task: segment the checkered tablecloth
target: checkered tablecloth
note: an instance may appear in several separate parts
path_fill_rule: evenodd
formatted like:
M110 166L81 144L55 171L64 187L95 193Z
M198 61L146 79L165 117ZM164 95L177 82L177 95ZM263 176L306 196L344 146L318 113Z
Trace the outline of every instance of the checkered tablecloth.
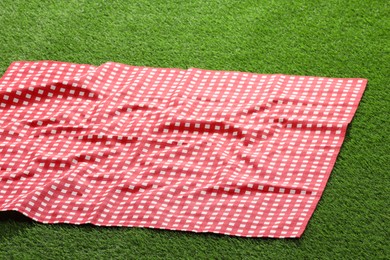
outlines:
M16 210L42 223L90 223L106 226L130 226L217 233L253 237L300 237L304 230L322 194L345 136L347 126L352 119L367 83L365 79L347 79L301 76L273 75L193 69L154 68L130 66L111 62L96 66L49 61L12 63L0 81L0 211Z

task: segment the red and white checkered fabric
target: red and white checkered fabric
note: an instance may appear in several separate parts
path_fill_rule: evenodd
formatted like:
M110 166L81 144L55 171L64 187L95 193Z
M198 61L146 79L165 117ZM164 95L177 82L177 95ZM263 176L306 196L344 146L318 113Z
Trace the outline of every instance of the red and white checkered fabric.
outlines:
M300 237L321 196L343 141L348 124L352 119L367 83L366 79L336 79L320 77L277 75L265 75L235 72L138 67L109 62L98 67L60 62L43 61L39 62L14 62L0 81L0 211L15 210L43 223L90 223L107 226L131 226L218 233L251 237Z

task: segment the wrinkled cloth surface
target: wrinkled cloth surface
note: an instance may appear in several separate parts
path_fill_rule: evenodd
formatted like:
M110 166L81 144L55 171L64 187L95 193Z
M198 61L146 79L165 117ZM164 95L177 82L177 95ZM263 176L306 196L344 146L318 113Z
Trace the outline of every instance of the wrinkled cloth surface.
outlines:
M347 128L356 110L367 83L365 79L346 79L303 76L273 75L194 69L155 68L131 66L110 62L97 66L49 61L12 63L0 81L0 211L16 210L42 223L90 223L106 226L130 226L201 232L211 232L238 236L287 238L301 236L322 194L342 144Z

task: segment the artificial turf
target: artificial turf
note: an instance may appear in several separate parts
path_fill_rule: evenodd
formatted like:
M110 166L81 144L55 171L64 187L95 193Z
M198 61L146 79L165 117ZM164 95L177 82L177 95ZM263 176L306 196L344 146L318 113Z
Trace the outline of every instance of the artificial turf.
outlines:
M107 1L84 1L0 0L0 74L4 73L10 62L20 60L55 60L98 65L107 61L112 61L141 66L186 68L193 67L208 69L336 77L352 77L367 78L369 83L347 135L324 194L301 239L251 239L209 234L135 228L109 228L86 225L45 225L26 220L15 214L0 213L0 258L66 259L71 258L89 259L124 258L214 258L337 259L342 258L385 259L390 257L389 242L389 201L390 145L389 117L390 105L389 84L390 67L389 22L390 2L383 0L330 0L200 1L125 0Z

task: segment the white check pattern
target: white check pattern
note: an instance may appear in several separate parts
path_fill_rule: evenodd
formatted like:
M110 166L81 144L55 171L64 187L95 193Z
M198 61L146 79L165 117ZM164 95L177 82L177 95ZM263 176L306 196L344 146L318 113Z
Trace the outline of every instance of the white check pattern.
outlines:
M98 67L60 62L14 62L0 81L0 210L17 210L38 221L45 223L90 223L107 226L130 226L217 233L251 237L300 237L304 230L321 196L343 141L347 126L352 119L367 83L366 79L337 79L317 77L260 74L192 69L188 70L138 67L109 62Z

